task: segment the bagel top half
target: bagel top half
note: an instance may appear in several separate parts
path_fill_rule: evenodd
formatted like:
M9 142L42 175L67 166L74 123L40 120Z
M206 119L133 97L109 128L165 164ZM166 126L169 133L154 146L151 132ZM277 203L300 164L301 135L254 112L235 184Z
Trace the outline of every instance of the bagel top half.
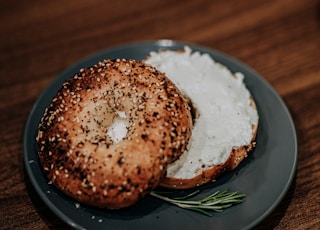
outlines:
M149 65L133 60L105 60L90 68L83 69L69 80L64 83L46 110L40 123L37 138L39 157L44 170L50 181L62 191L80 202L98 207L109 208L120 208L132 205L149 191L155 188L166 171L166 166L175 160L185 151L192 129L192 120L189 106L182 94L177 88L165 75Z

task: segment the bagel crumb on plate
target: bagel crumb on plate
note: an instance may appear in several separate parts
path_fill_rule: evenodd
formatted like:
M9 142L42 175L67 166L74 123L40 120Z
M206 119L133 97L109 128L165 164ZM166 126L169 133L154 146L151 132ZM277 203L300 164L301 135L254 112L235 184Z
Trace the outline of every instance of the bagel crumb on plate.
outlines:
M191 101L194 112L194 126L192 131L192 135L185 153L181 155L179 159L168 165L166 176L161 180L160 185L164 187L178 189L190 188L208 183L215 180L225 172L235 169L253 148L255 144L255 139L257 131L259 118L254 100L243 82L244 78L243 74L239 73L233 73L223 65L214 61L208 54L201 54L198 52L194 52L188 47L181 51L162 50L158 52L153 52L146 58L145 62L152 65L166 74Z
M173 83L165 75L153 67L142 62L131 60L105 60L89 68L83 69L65 82L45 111L39 126L37 138L39 159L51 183L63 192L80 202L97 207L115 209L129 206L135 203L158 185L165 172L166 166L177 158L185 151L192 129L192 119L190 109L187 100Z

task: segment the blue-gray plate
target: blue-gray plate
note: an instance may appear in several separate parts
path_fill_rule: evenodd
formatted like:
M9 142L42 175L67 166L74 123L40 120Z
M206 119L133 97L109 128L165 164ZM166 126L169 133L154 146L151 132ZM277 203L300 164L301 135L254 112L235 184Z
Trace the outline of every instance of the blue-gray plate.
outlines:
M63 72L47 87L34 104L27 121L24 134L24 160L27 173L36 191L49 209L65 222L77 229L180 229L188 230L217 229L248 229L254 227L271 213L286 194L295 175L297 159L297 143L294 125L289 112L283 101L273 88L257 73L239 61L220 52L198 45L168 40L158 40L127 44L111 48L88 57L75 64ZM218 190L238 191L246 195L244 202L227 209L222 213L215 213L210 217L191 211L176 207L150 196L145 197L134 206L121 210L108 210L91 207L81 204L65 195L48 182L46 176L43 172L38 158L35 138L37 134L38 125L45 109L64 81L68 79L82 68L89 67L102 60L108 58L112 59L121 58L141 60L145 59L149 52L164 49L179 50L187 45L196 51L210 54L215 60L225 65L233 72L242 72L245 76L245 83L255 100L260 118L255 149L251 152L249 157L235 170L221 177L217 182L200 187L202 191L199 196L203 196Z

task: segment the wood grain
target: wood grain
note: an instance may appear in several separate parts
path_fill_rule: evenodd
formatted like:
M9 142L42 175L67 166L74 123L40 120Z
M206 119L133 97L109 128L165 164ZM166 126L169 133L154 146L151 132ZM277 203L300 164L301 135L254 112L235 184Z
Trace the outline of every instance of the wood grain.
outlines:
M316 0L301 1L289 0L244 0L240 1L234 0L226 1L222 0L176 1L171 0L155 1L135 1L134 5L129 0L109 1L96 0L88 1L83 0L75 1L27 1L20 1L2 1L0 9L0 98L0 165L0 229L65 229L69 227L52 214L36 194L24 170L23 159L22 135L27 117L37 97L58 74L78 60L97 51L125 43L165 38L194 43L222 51L242 61L260 73L278 92L288 107L293 118L297 132L299 149L297 172L294 182L278 207L254 229L320 229L320 105L320 1Z

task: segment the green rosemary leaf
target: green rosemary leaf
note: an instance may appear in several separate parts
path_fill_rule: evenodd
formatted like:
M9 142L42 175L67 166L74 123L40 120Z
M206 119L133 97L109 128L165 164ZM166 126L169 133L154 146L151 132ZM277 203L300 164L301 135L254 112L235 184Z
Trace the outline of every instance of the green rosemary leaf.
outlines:
M155 191L151 192L150 195L162 200L168 202L181 208L198 212L208 216L213 216L209 211L219 212L223 212L227 208L240 203L243 202L245 195L237 192L228 192L227 190L223 191L217 191L201 199L190 199L200 192L200 189L183 196L171 198L163 195Z
M190 193L184 196L176 197L173 199L180 200L184 200L190 198L194 196L200 192L200 190L196 190L196 191Z

